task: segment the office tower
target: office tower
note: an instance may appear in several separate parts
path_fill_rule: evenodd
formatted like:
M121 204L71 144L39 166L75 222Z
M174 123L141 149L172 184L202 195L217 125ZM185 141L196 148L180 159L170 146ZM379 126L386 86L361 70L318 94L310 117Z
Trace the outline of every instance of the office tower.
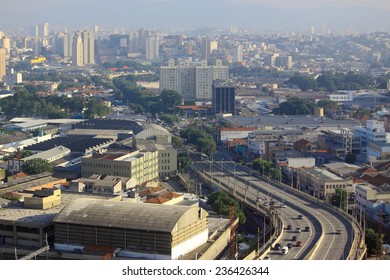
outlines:
M72 49L72 65L75 66L83 66L84 64L84 48L81 34L80 33L76 33L74 36L73 40Z
M156 35L154 35L149 37L148 37L146 41L146 59L149 60L155 60L159 59L159 40Z
M243 60L243 47L240 45L238 45L234 50L234 61L237 62L242 62Z
M83 64L95 64L94 53L94 33L92 32L85 31L81 33L82 38L83 50Z
M0 48L0 81L2 81L4 76L6 75L6 49L4 48Z
M230 113L234 115L235 115L235 87L227 85L217 83L212 85L212 112L214 116L221 113L225 114Z
M128 40L128 52L130 53L134 53L139 52L139 39L138 32L136 31L130 31L129 37Z
M71 33L65 33L64 35L63 48L64 52L63 53L64 58L72 58L73 39L74 35Z
M202 59L208 61L210 58L211 48L210 39L207 37L203 37L202 40Z

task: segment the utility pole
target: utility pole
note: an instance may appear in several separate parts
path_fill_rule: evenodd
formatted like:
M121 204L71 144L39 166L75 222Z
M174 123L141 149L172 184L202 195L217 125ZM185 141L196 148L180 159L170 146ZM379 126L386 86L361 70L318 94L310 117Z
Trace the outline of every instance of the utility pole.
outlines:
M235 237L235 225L234 227L235 219L235 208L234 206L230 206L229 208L230 220L230 241L229 245L230 247L230 251L229 258L232 260L236 259Z

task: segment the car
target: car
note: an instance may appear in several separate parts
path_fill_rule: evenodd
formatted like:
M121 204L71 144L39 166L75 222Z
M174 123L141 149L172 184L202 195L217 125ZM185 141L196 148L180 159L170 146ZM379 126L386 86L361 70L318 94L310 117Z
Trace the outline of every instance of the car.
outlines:
M303 214L302 216L301 214L296 217L299 219L303 219Z
M293 247L292 243L287 243L287 245L285 245L289 248L292 248Z
M275 203L272 199L269 204L269 205L273 206Z
M295 230L296 233L300 233L301 232L301 228L297 227Z
M284 203L283 202L280 206L280 208L286 208L286 204Z
M337 229L335 232L335 234L339 235L343 232L342 231L341 229Z
M263 260L271 260L271 257L267 255L268 256L265 256Z
M264 205L265 206L269 206L269 203L268 202L264 202L263 206Z
M297 241L297 236L294 235L294 237L293 235L291 240L293 241Z
M257 202L261 202L263 200L261 198L257 198Z
M285 229L290 230L292 229L292 226L291 225L287 225L287 228Z
M283 246L281 249L280 253L282 254L280 255L287 255L289 250L290 249L286 246Z
M282 246L282 244L278 243L276 243L274 247L274 250L280 250Z
M296 243L296 247L302 247L302 242L301 241L297 241Z
M306 232L309 232L310 231L310 227L308 226L306 226L305 229Z

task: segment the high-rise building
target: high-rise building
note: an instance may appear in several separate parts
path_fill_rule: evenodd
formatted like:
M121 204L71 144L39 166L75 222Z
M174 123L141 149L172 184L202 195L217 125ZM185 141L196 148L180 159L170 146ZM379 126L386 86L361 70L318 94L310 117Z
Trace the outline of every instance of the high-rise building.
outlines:
M213 84L212 89L212 112L214 116L221 113L225 113L223 114L230 113L234 115L235 115L235 87L227 85L224 85L216 83L217 84Z
M211 48L210 39L207 37L203 37L202 40L202 59L208 61L210 58Z
M11 47L11 41L9 37L4 36L4 37L0 39L1 45L0 43L0 47L5 48L6 50L6 55L8 56L10 55Z
M0 48L0 81L2 81L4 76L6 75L6 49L4 48Z
M39 26L37 25L33 25L32 27L31 25L31 30L30 35L33 37L38 37L39 35Z
M83 64L95 64L94 53L94 33L92 32L85 31L81 33L83 46Z
M155 35L151 36L149 36L146 40L146 59L149 60L155 60L159 59L159 40L157 36Z
M40 33L39 35L43 37L48 37L49 35L49 26L47 22L46 22L41 25L40 26Z
M211 66L207 65L207 61L203 60L200 64L194 64L188 61L184 62L177 66L175 66L173 60L170 60L168 66L164 66L160 68L160 90L166 89L178 91L182 96L184 100L190 100L201 99L199 100L211 99L212 85L213 81L217 80L221 82L227 82L228 78L228 67L222 65L222 60L217 60L215 66Z
M238 45L234 50L234 61L237 62L242 62L243 60L243 47L240 45Z
M84 64L84 49L83 44L82 37L80 33L76 33L74 36L73 40L72 49L72 65L75 66L83 66Z

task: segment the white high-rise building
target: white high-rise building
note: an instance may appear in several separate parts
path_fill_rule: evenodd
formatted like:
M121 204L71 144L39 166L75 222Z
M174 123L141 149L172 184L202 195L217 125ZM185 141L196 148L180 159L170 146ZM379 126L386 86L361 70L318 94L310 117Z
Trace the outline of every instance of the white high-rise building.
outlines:
M146 40L146 59L149 60L155 60L159 59L159 40L157 36L155 35L151 36L149 36Z
M223 66L221 60L218 59L215 66L208 66L206 60L202 60L200 64L193 64L189 61L183 62L179 65L175 67L173 60L169 60L168 66L164 66L160 68L160 90L166 89L178 91L182 96L184 100L193 100L198 99L202 100L211 98L213 80L218 80L226 83L228 79L228 66Z
M6 49L4 48L0 48L0 81L2 81L4 76L6 75Z
M83 51L83 64L95 64L94 51L94 33L92 32L85 31L80 35L82 35Z
M243 47L240 45L238 45L234 50L234 61L237 62L242 62L243 60Z
M83 44L82 37L80 33L76 33L74 36L73 40L72 49L72 65L75 66L83 66L84 64L84 49Z
M47 22L46 22L41 25L40 26L40 33L39 35L43 37L48 37L49 35L49 26Z

